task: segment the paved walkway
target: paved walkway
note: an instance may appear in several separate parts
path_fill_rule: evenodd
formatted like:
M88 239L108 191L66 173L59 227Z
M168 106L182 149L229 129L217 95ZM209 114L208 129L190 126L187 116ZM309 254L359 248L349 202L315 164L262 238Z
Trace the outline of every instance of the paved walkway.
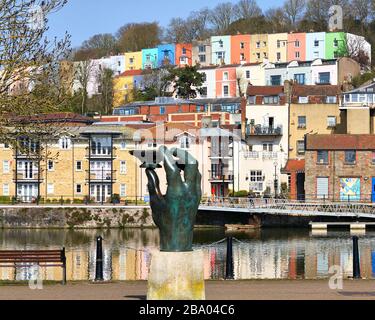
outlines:
M289 280L271 281L259 280L261 281L208 281L206 284L206 290L207 300L310 300L334 300L357 299L368 299L375 300L375 280L365 280L355 281L349 280L344 282L344 289L337 291L329 289L328 284L328 280L300 280L293 281ZM93 284L91 283L71 283L66 286L58 285L45 285L42 290L32 290L27 286L0 286L0 300L67 300L143 300L146 298L147 286L147 282L116 282L114 283Z

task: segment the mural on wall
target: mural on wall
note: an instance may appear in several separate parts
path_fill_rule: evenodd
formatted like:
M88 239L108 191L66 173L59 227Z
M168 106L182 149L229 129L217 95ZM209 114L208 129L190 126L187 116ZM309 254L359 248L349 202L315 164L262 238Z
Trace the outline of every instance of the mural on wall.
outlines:
M347 200L354 201L359 201L360 199L360 186L361 188L360 178L342 178L344 179L340 179L340 197L341 201L349 201Z

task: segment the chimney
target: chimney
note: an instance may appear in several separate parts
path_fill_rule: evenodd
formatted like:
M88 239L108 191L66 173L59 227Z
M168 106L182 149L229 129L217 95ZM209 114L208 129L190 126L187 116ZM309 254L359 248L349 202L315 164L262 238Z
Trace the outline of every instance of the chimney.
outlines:
M284 93L286 97L286 102L289 103L291 102L291 98L292 92L293 82L288 80L287 79L284 83Z
M246 137L246 124L247 126L246 110L247 102L246 95L241 98L241 109L240 107L241 113L241 128L242 138L245 139Z

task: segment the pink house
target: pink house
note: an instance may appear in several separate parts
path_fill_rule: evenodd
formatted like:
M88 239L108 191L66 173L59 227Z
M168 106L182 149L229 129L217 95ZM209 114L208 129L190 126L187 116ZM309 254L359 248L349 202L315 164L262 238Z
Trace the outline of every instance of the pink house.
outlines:
M239 65L227 65L220 67L216 68L216 98L231 97L237 97L237 73L236 71Z
M288 50L288 62L296 60L299 61L305 61L306 59L306 33L290 33L292 34L288 34L288 42L287 46Z

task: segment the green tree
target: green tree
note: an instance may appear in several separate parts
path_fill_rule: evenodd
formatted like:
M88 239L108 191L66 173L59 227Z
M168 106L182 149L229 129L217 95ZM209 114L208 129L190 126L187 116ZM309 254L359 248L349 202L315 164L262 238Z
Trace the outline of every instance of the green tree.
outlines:
M201 87L204 81L204 77L203 74L198 72L198 66L185 66L185 68L176 68L171 71L170 78L169 76L170 81L174 83L174 91L178 97L185 99L192 99L196 98L198 93L202 93L202 89Z

